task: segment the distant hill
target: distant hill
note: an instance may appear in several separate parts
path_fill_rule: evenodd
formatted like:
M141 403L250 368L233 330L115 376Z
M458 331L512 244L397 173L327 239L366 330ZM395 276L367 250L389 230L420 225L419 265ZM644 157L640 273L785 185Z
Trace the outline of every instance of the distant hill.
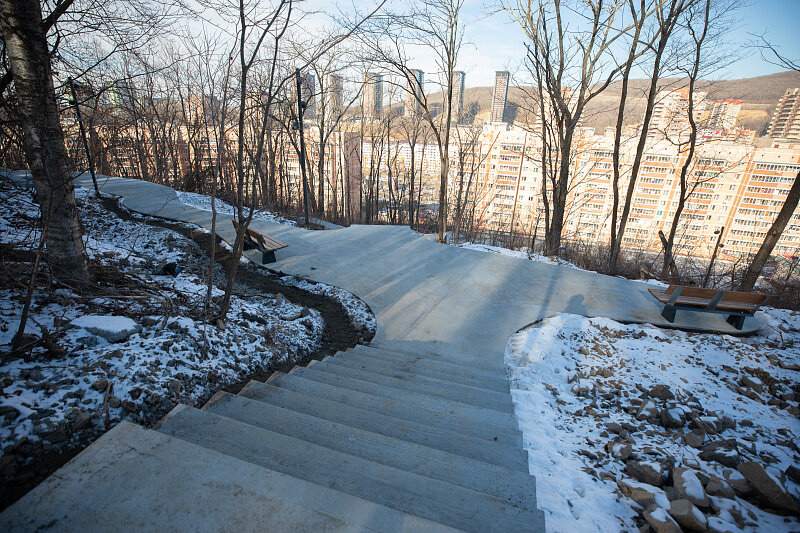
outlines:
M770 75L733 80L707 81L702 79L697 85L697 90L706 91L710 100L729 98L743 100L743 106L739 118L742 126L751 128L762 134L766 127L778 101L787 88L800 87L800 73L793 71L787 71ZM614 82L587 107L584 125L601 129L613 125L616 118L622 82ZM647 79L630 80L628 101L626 103L626 124L634 124L640 121L643 113L644 99L649 83ZM493 87L473 87L465 90L464 101L465 109L475 106L475 115L480 119L488 119ZM509 91L507 112L510 118L515 115L515 107L521 103L524 97L523 91L518 87L511 87ZM662 89L677 88L687 85L686 80L673 78L661 80L658 86ZM431 99L435 101L435 94Z

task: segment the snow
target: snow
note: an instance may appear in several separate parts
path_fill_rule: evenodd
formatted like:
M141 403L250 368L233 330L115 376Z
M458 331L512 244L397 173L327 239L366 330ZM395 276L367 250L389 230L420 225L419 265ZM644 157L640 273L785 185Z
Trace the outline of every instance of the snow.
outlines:
M211 200L210 196L200 194L181 191L176 191L180 202L206 211L211 211ZM269 211L263 210L256 210L253 216L253 220L261 220L278 224L296 226L295 222ZM235 208L219 199L215 197L215 205L218 215L231 215L235 214Z
M304 308L276 295L254 292L237 286L223 328L214 326L205 312L209 260L201 248L175 231L142 224L141 219L123 220L99 206L91 191L76 189L88 254L95 270L109 277L124 275L122 284L107 283L102 276L93 295L85 297L65 287L35 292L25 332L41 335L43 328L50 333L61 354L39 345L26 358L3 357L0 367L0 411L7 414L0 418L0 449L6 452L23 438L40 443L43 435L84 411L92 416L92 427L101 427L105 390L98 385L104 379L111 383L110 399L117 399L109 410L111 424L125 418L152 424L148 415L178 402L194 404L226 384L238 382L276 362L292 361L316 349L322 343L323 321L318 311ZM5 239L9 225L20 228L39 217L30 193L0 183L0 202L4 207L0 222ZM19 324L25 293L9 283L0 289L0 350L7 351ZM119 330L132 325L139 330L121 342L111 343L89 332L95 328ZM171 260L186 268L176 277L160 274L161 266ZM30 264L10 261L3 265L9 272L29 275ZM36 239L28 238L24 243L15 237L13 241L18 248L36 249ZM215 286L225 280L220 266L213 271ZM214 286L212 295L217 300L223 292Z
M455 246L466 249L474 250L489 253L493 253L547 264L563 266L578 270L583 270L568 261L558 258L551 258L534 251L534 253L527 249L514 250L501 247L475 243L466 242L457 244Z
M686 493L690 500L695 501L699 501L703 500L705 493L702 485L700 481L694 473L689 471L685 471L682 476Z
M767 308L757 317L771 326L764 335L743 338L660 329L650 325L624 324L608 319L562 314L547 318L513 335L507 343L505 359L515 410L529 457L529 470L537 478L537 505L545 511L548 531L608 531L635 530L635 503L617 495L615 479L625 478L626 483L634 481L624 474L625 462L607 452L606 444L617 436L606 431L606 423L630 424L640 429L631 434L634 457L661 470L661 460L674 459L676 466L698 465L708 474L740 476L738 472L699 458L699 451L684 443L681 436L689 427L672 431L634 418L638 408L623 409L656 384L666 384L677 398L673 405L666 405L685 413L698 404L710 420L723 413L738 422L736 428L725 430L713 439L736 439L742 461L771 462L777 473L798 462L800 457L790 444L800 439L800 420L785 409L799 406L796 399L784 403L788 408L768 404L775 396L793 391L798 379L797 371L780 366L800 362L800 316L797 312ZM759 527L745 525L744 531L764 530L785 531L800 528L797 517L785 521L737 497L733 505L754 511ZM742 376L757 377L765 383L763 392L744 395L736 389ZM800 495L800 486L787 479L786 488L796 496ZM693 484L691 490L696 494L701 488ZM648 435L642 429L653 428ZM599 458L595 461L585 451Z
M106 315L86 315L75 318L71 322L72 325L88 330L95 329L118 333L122 333L138 327L138 324L133 320L127 317Z

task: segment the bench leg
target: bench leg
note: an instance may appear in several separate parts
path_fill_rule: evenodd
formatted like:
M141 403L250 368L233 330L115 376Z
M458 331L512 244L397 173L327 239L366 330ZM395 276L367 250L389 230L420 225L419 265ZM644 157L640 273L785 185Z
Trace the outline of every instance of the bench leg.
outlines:
M662 311L662 315L668 322L673 323L675 319L676 308L672 306L665 305L664 309Z
M742 315L729 315L726 320L730 324L737 330L742 330L746 317Z
M268 252L262 252L262 264L267 264L276 262L276 257L274 251L270 251Z

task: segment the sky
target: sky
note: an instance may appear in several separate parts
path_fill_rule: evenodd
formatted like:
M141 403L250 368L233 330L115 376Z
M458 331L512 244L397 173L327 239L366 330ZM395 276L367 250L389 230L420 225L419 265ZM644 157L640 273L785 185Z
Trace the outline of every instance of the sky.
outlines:
M507 14L500 12L492 12L491 4L483 0L464 0L465 40L459 59L459 69L466 71L466 87L493 85L495 70L515 71L524 55L524 34L516 22L511 21ZM741 58L716 75L720 79L733 79L766 75L784 70L763 60L757 50L744 46L755 37L749 34L759 35L763 34L787 57L800 61L800 39L797 35L800 18L800 0L749 0L749 4L739 8L738 17L741 23L731 31L729 37L730 44ZM436 70L434 58L428 53L420 52L418 66L428 73ZM370 5L375 5L374 1L351 0L364 11ZM330 0L320 0L320 4L329 4ZM341 9L341 4L333 0Z

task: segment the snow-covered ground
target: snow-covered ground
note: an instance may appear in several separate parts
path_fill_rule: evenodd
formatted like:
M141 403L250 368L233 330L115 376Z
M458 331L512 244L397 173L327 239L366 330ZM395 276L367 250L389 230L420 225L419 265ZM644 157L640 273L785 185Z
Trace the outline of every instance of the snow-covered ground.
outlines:
M182 203L207 211L211 212L211 200L210 196L200 194L181 191L176 191L178 198ZM295 222L272 212L263 210L255 210L253 217L254 220L261 220L273 223L296 226ZM217 198L215 198L215 205L218 215L233 215L235 211L234 207Z
M568 261L558 258L551 258L536 252L530 252L528 249L516 250L495 246L466 242L468 243L461 243L456 246L467 249L475 250L488 253L493 253L547 264L564 266L579 270L583 270Z
M625 325L609 319L562 314L544 320L512 336L506 348L506 365L517 415L529 455L530 472L537 477L538 504L546 513L548 531L636 531L644 521L641 516L654 498L653 519L668 519L669 500L680 498L670 480L658 479L664 490L641 483L640 463L648 463L665 472L680 472L672 467L688 467L703 482L698 489L709 496L707 506L696 505L718 531L800 531L799 519L764 511L753 496L731 491L723 497L717 485L707 485L708 476L715 475L735 485L737 462L755 461L798 498L800 486L783 473L800 465L799 377L800 349L800 314L791 311L768 309L757 316L767 327L764 335L747 338L664 330L648 325ZM653 493L643 504L642 494ZM642 488L635 495L630 487ZM639 503L622 494L632 494Z
M374 316L366 304L350 292L327 284L316 282L311 282L291 276L285 276L280 279L284 284L296 287L309 292L327 296L341 304L348 316L353 327L357 330L363 331L370 339L376 331L376 324ZM207 211L211 211L211 200L209 196L189 192L176 191L181 202ZM295 222L268 211L257 210L254 215L254 220L260 220L287 225L296 226ZM215 199L216 210L220 214L230 215L234 213L234 208L221 200ZM242 262L250 262L245 257ZM229 245L223 243L229 249Z
M247 299L234 294L223 328L208 323L204 305L208 275L208 258L196 244L173 231L121 219L99 206L87 190L76 190L89 254L99 278L96 293L81 295L67 287L35 292L26 332L40 337L45 330L50 342L40 343L25 357L4 358L0 367L0 447L6 455L17 445L47 449L75 438L79 430L103 427L107 402L110 423L125 417L142 420L179 401L191 404L227 383L233 383L276 362L294 358L314 350L322 340L323 322L319 312L290 302L280 294L247 295ZM39 212L29 193L0 182L0 226L4 243L14 243L17 249L32 249L36 243L32 230ZM7 352L20 320L24 292L10 280L20 277L8 272L15 267L18 275L30 270L28 255L6 264L6 280L0 288L0 347ZM164 273L164 265L173 262L185 268L175 277ZM217 265L214 278L219 281L223 273ZM221 291L214 287L214 298L221 297Z

